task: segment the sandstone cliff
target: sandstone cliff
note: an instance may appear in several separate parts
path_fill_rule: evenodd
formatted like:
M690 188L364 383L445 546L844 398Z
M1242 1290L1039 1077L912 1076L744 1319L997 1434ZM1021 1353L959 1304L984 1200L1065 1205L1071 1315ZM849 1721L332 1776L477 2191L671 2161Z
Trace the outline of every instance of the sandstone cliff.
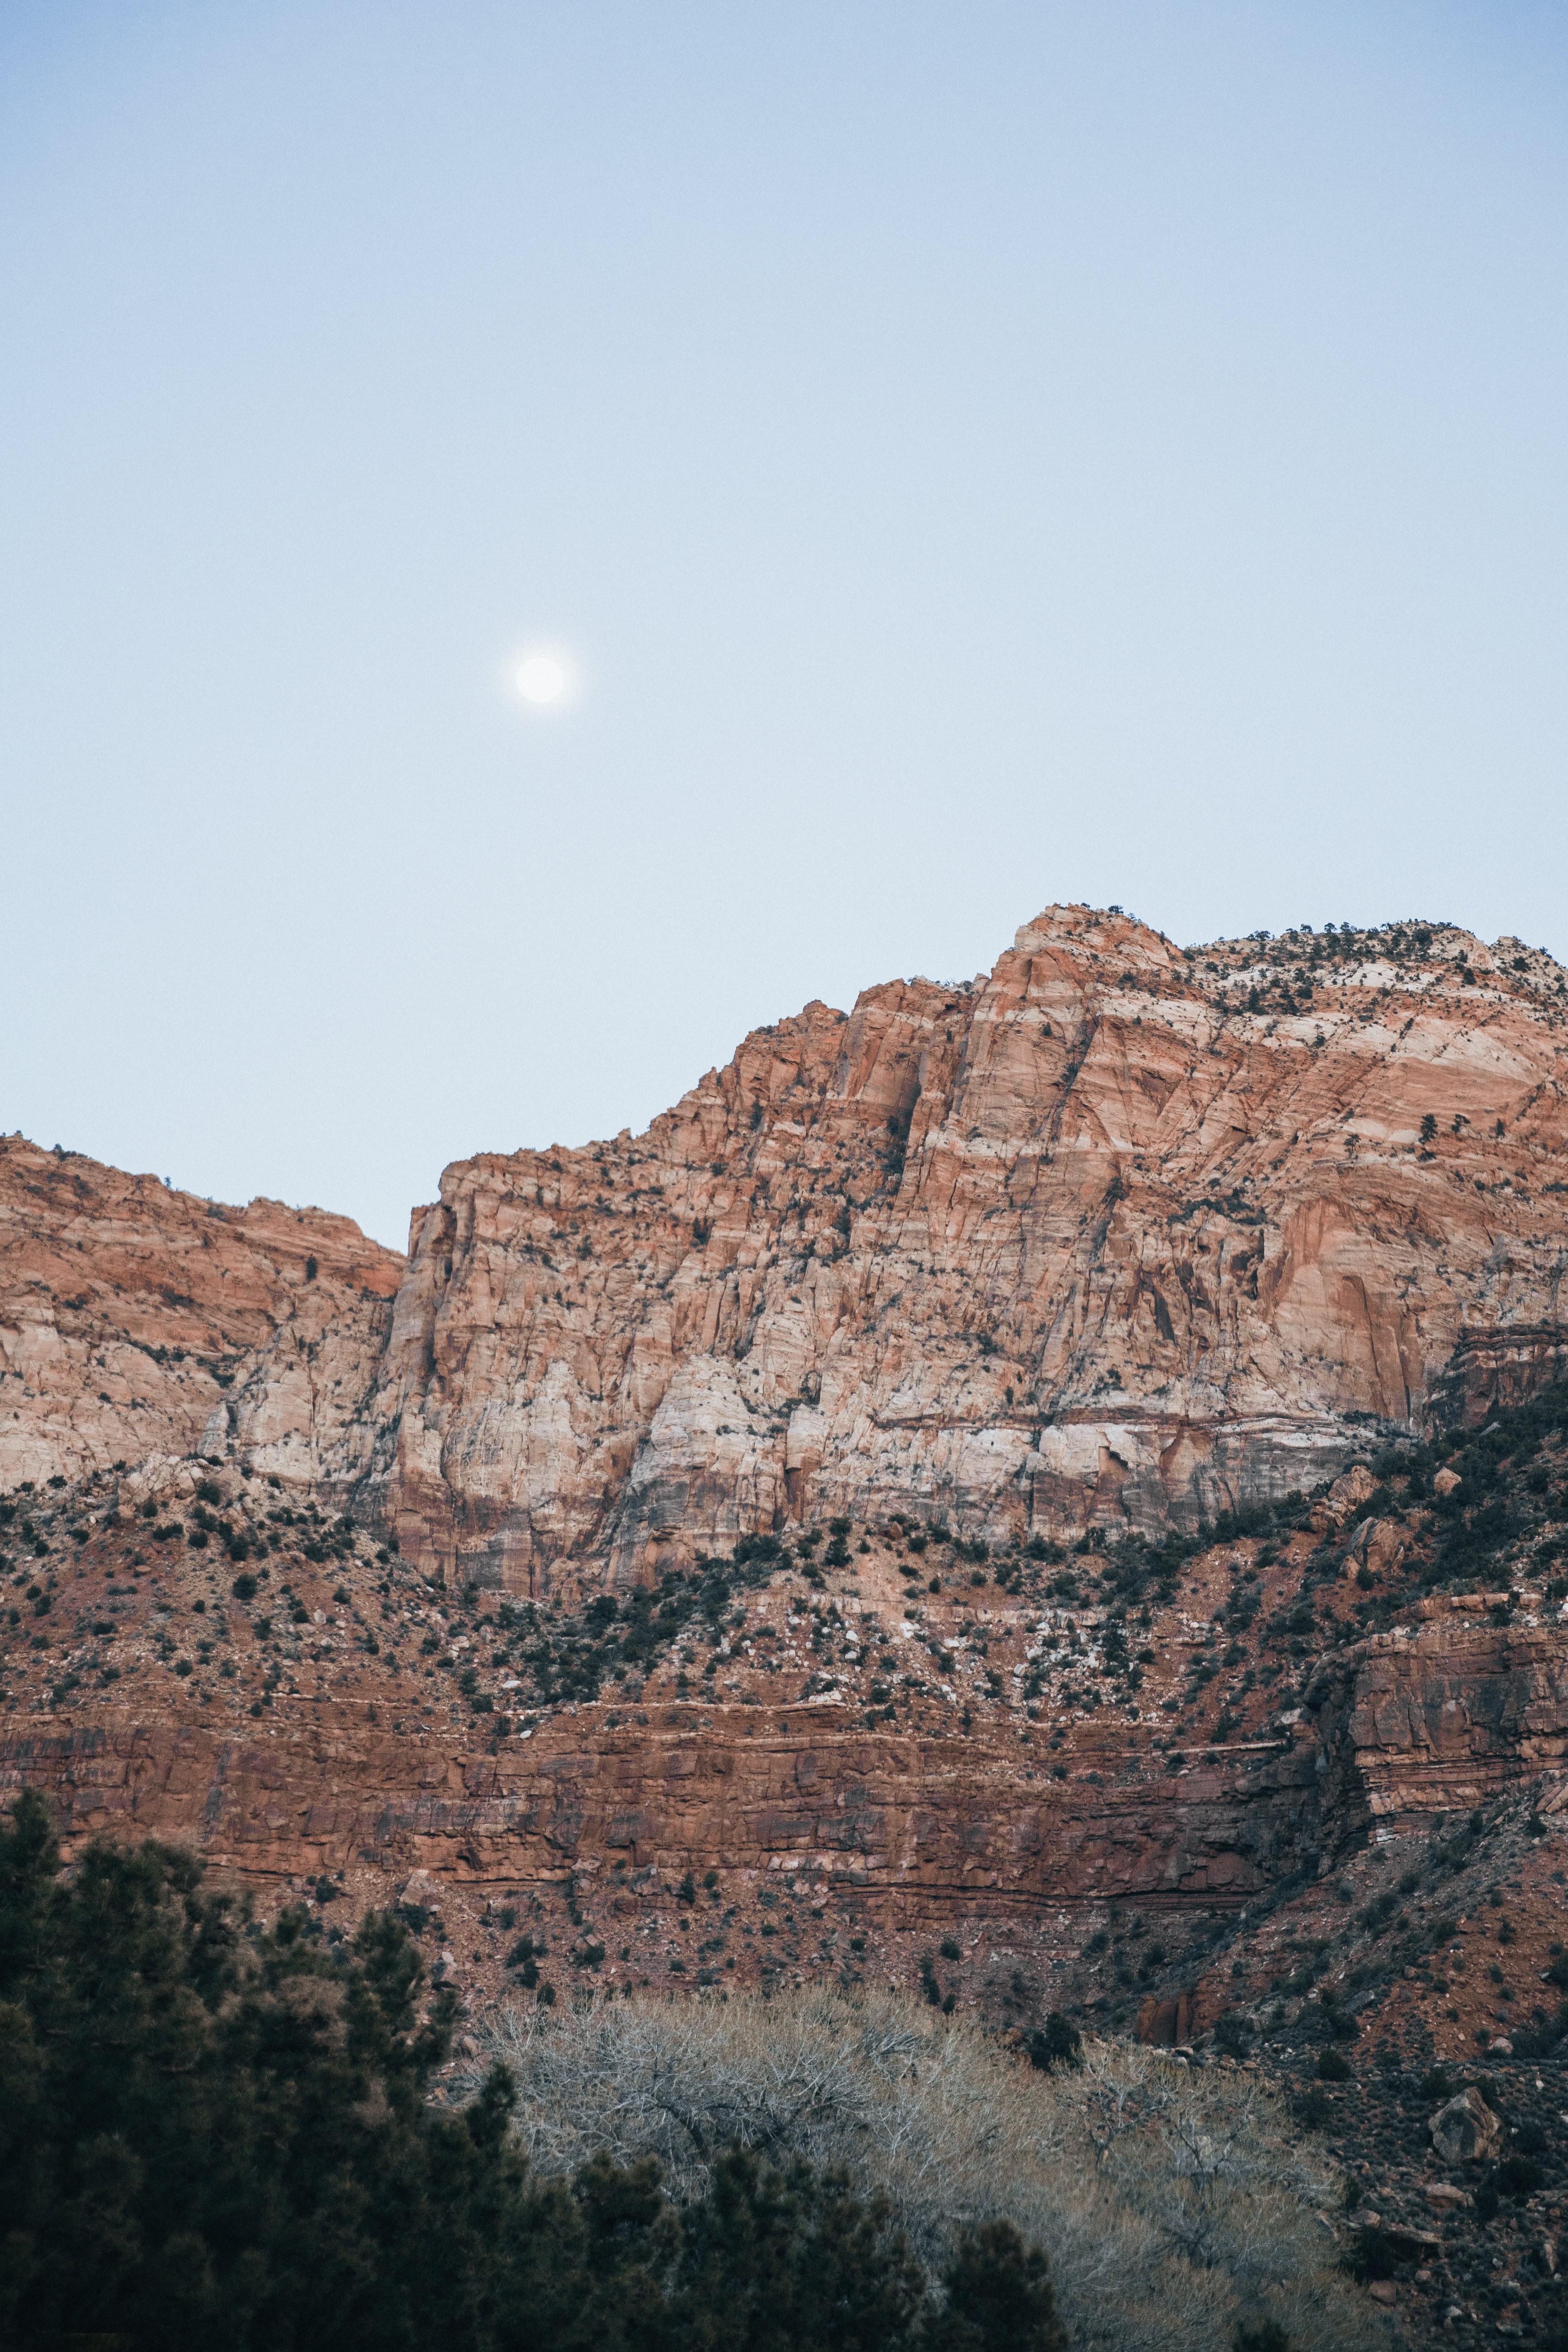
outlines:
M868 990L848 1017L820 1003L753 1036L641 1138L455 1163L434 1205L414 1213L408 1265L340 1219L263 1202L231 1211L15 1139L0 1143L0 1477L64 1474L195 1448L345 1493L441 1574L526 1592L632 1582L752 1529L904 1507L982 1538L1194 1522L1227 1504L1308 1487L1337 1470L1371 1428L1421 1430L1534 1386L1563 1351L1565 977L1545 955L1421 924L1181 949L1120 914L1056 908L1025 927L989 975L953 987L918 980Z
M483 1156L447 1170L439 1203L418 1214L372 1415L388 1433L368 1492L410 1552L460 1578L524 1591L637 1578L753 1528L908 1506L978 1538L1191 1523L1228 1503L1307 1487L1337 1470L1371 1428L1419 1430L1534 1384L1563 1352L1558 1296L1568 1232L1564 1164L1565 979L1547 956L1416 925L1184 950L1120 915L1056 908L1025 927L989 975L956 987L902 981L866 992L848 1017L819 1003L755 1035L644 1135L580 1150Z
M1568 1923L1568 1393L1542 1388L1563 1361L1565 979L1518 942L1415 925L1182 950L1117 914L1053 908L973 983L895 982L758 1033L641 1138L455 1164L399 1259L341 1219L264 1201L230 1210L13 1138L0 1144L0 1791L46 1790L72 1852L92 1833L173 1837L253 1885L308 1897L318 1932L395 1898L471 2003L530 1984L507 1961L526 1921L535 1974L601 1989L891 1980L1023 2027L1054 2008L1166 2043L1203 2033L1227 2009L1298 2089L1323 2038L1371 2032L1413 2086L1430 2060L1544 2051ZM1366 2070L1342 2091L1312 2089L1353 2142L1375 2105ZM1409 2221L1415 2179L1383 2200Z
M238 1210L170 1190L153 1176L129 1176L70 1151L47 1152L16 1138L0 1138L0 1488L201 1451L221 1459L236 1443L261 1465L301 1479L355 1480L370 1465L371 1434L361 1415L379 1370L402 1260L367 1239L349 1219L259 1199Z

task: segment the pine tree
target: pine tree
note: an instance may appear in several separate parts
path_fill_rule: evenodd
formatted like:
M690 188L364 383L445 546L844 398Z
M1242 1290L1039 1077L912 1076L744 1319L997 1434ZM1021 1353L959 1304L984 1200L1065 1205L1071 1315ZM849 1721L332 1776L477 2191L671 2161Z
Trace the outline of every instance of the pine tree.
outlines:
M89 1847L67 1880L42 1803L26 1795L0 1836L0 2341L23 2352L51 2352L63 2337L123 2338L137 2352L1057 2352L1061 2341L1043 2260L1002 2223L965 2241L935 2312L922 2273L883 2200L859 2198L843 2173L776 2168L737 2148L716 2158L708 2198L677 2215L651 2161L622 2169L600 2155L570 2183L534 2181L509 2128L516 2085L499 2066L460 2116L431 2107L431 2074L446 2056L456 2004L450 1990L428 1993L417 1946L394 1916L371 1914L350 1943L332 1945L302 1906L263 1929L246 1905L205 1888L198 1861L162 1845Z

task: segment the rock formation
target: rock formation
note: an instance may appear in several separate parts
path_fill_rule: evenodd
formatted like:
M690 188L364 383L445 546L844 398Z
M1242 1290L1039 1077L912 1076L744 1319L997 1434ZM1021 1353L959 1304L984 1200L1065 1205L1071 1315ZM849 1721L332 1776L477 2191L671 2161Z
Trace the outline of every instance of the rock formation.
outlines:
M532 1971L609 1989L891 1980L1026 2029L1052 2008L1165 2043L1203 2034L1226 2011L1299 2089L1320 2042L1372 2028L1416 2087L1432 2057L1501 2066L1547 2045L1567 1923L1568 1398L1542 1389L1564 1364L1566 982L1546 956L1421 924L1181 949L1119 914L1054 908L974 982L897 982L757 1033L642 1137L458 1162L413 1220L407 1261L319 1210L218 1206L13 1137L0 1144L0 1790L47 1790L70 1852L97 1832L184 1839L250 1885L310 1898L315 1928L401 1897L434 1966L475 2001L517 1990L513 1928L527 1920ZM1437 2246L1414 2180L1382 2199L1412 2263ZM1365 2074L1344 2089L1336 2130L1366 2130Z
M579 1150L483 1156L447 1170L439 1203L418 1215L373 1416L399 1433L374 1473L382 1512L409 1551L465 1580L538 1591L555 1576L624 1584L751 1528L905 1507L979 1538L1175 1523L1332 1476L1371 1428L1416 1429L1530 1387L1563 1352L1558 1291L1565 1259L1564 977L1548 957L1421 925L1181 950L1127 918L1057 908L1025 927L988 976L955 987L902 981L866 992L847 1018L820 1003L753 1036L644 1135Z
M642 1137L456 1162L413 1223L407 1267L342 1220L263 1202L231 1211L13 1139L0 1146L0 1477L78 1471L194 1446L346 1496L442 1575L523 1593L628 1585L750 1530L904 1507L979 1539L1176 1524L1331 1477L1372 1430L1419 1430L1530 1390L1563 1354L1565 978L1548 956L1437 925L1258 938L1186 951L1120 913L1055 908L1023 928L989 975L949 987L917 979L867 990L848 1017L820 1003L753 1035Z
M381 1365L402 1260L367 1239L349 1219L260 1199L239 1210L174 1192L152 1176L131 1176L66 1150L47 1151L15 1137L0 1139L0 1487L199 1452L221 1458L238 1444L293 1478L353 1483L369 1468L373 1433L361 1416Z

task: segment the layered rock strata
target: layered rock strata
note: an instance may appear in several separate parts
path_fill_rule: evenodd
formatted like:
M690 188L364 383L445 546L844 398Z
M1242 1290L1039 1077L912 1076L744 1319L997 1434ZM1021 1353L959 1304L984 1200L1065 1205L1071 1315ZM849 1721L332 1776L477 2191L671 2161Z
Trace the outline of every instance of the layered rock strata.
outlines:
M956 986L902 981L865 992L849 1016L819 1003L752 1036L641 1138L455 1162L413 1223L407 1265L341 1220L260 1201L233 1211L12 1139L0 1150L0 1475L68 1474L193 1447L350 1495L418 1559L454 1578L536 1593L625 1584L754 1529L904 1507L982 1539L1176 1523L1332 1476L1369 1429L1417 1429L1528 1392L1563 1355L1565 978L1545 955L1426 925L1182 949L1122 915L1068 907L1027 924L990 973Z
M236 1444L259 1465L298 1479L352 1486L370 1470L375 1431L362 1417L382 1365L402 1259L368 1240L350 1219L262 1199L235 1209L172 1190L152 1175L129 1175L69 1151L47 1151L15 1137L0 1139L0 1489L198 1453L223 1459Z
M979 1570L894 1529L866 1528L846 1567L824 1576L806 1553L695 1612L668 1579L669 1616L623 1618L624 1641L588 1682L591 1702L538 1703L600 1618L458 1601L275 1475L214 1479L200 1463L166 1464L0 1505L11 1607L5 1634L0 1787L48 1790L69 1847L99 1832L193 1841L211 1861L263 1884L346 1874L380 1901L418 1872L448 1889L653 1917L696 1874L791 1885L800 1901L897 1948L973 1915L1011 1927L1055 1968L1078 1953L1087 1916L1125 1910L1222 1919L1336 1868L1344 1854L1522 1796L1543 1820L1568 1822L1568 1655L1561 1581L1546 1593L1507 1570L1500 1593L1420 1592L1445 1517L1411 1486L1385 1519L1351 1522L1372 1481L1353 1472L1291 1531L1230 1540L1165 1570L1131 1601L1122 1566L1057 1561ZM1567 1547L1568 1455L1558 1443L1529 1458L1542 1485L1513 1523L1524 1557L1551 1565ZM1404 1547L1377 1553L1375 1529L1397 1525Z
M0 1780L49 1790L68 1843L104 1831L195 1841L209 1859L262 1882L370 1867L389 1888L416 1870L486 1893L595 1887L661 1901L688 1872L780 1872L893 1931L929 1936L969 1911L1033 1922L1062 1906L1233 1911L1375 1822L1466 1812L1520 1786L1535 1789L1550 1811L1568 1787L1568 1655L1560 1628L1521 1634L1474 1630L1378 1639L1343 1662L1344 1704L1212 1747L1160 1751L1114 1720L1076 1727L1063 1780L1051 1778L1045 1745L995 1719L962 1739L848 1722L841 1706L759 1702L750 1710L686 1702L619 1715L606 1706L547 1717L528 1742L495 1751L487 1739L393 1716L391 1696L370 1724L362 1707L306 1707L290 1726L212 1725L181 1707L184 1720L89 1719L16 1727L0 1746Z
M483 1156L447 1170L439 1203L418 1214L373 1413L395 1436L368 1488L410 1552L448 1575L524 1591L632 1580L749 1529L904 1507L983 1539L1177 1523L1330 1477L1369 1431L1418 1430L1529 1391L1563 1355L1559 1289L1567 1253L1564 977L1547 956L1419 925L1183 950L1120 915L1056 908L1025 927L990 974L956 987L903 981L866 992L848 1017L820 1003L753 1036L644 1135L580 1150Z

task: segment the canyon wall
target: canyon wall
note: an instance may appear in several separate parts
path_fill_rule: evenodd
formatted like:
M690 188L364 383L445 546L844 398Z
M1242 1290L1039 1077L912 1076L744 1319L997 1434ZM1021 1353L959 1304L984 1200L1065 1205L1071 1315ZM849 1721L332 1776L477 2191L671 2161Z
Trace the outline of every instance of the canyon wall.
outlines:
M176 1192L152 1175L130 1175L67 1150L47 1151L16 1137L0 1138L0 1488L198 1452L223 1460L236 1444L256 1465L299 1480L354 1484L370 1469L375 1432L363 1416L381 1366L403 1260L367 1239L350 1219L260 1199L236 1209Z
M903 981L866 992L848 1017L820 1003L753 1036L644 1134L580 1150L483 1156L447 1170L439 1202L419 1215L373 1414L398 1436L367 1488L410 1552L452 1577L522 1591L637 1579L753 1529L904 1507L981 1539L1194 1522L1227 1504L1312 1487L1376 1430L1416 1430L1530 1391L1563 1357L1559 1293L1565 1256L1563 975L1547 956L1422 927L1184 950L1121 915L1055 908L1025 927L989 975L959 986Z
M398 1715L410 1697L382 1680L378 1705L319 1696L298 1721L214 1724L177 1701L149 1720L114 1707L104 1718L17 1723L0 1742L0 1781L47 1789L68 1843L107 1831L194 1841L207 1858L259 1882L367 1868L390 1885L415 1871L484 1893L592 1885L602 1897L623 1872L626 1912L657 1908L686 1872L783 1871L892 1933L928 1935L968 1910L1022 1921L1115 1903L1221 1914L1347 1853L1377 1822L1411 1830L1531 1787L1559 1794L1568 1754L1568 1655L1556 1621L1544 1626L1431 1625L1384 1634L1336 1654L1304 1704L1228 1743L1166 1750L1150 1740L1158 1716L1071 1719L1070 1771L1052 1778L1053 1753L1019 1716L979 1701L966 1736L868 1726L836 1701L780 1704L755 1674L744 1705L662 1704L629 1714L603 1705L545 1716L528 1741L497 1748L484 1719L465 1732Z
M0 1144L0 1479L60 1475L193 1449L333 1491L442 1578L529 1594L627 1586L747 1532L902 1509L984 1540L1191 1523L1226 1505L1312 1487L1376 1431L1418 1430L1528 1392L1563 1357L1565 981L1550 957L1439 926L1249 940L1186 951L1119 913L1057 907L1024 927L988 976L948 987L918 978L867 990L848 1016L820 1003L758 1033L639 1138L455 1162L413 1223L407 1265L343 1220L266 1202L229 1210L14 1139Z

